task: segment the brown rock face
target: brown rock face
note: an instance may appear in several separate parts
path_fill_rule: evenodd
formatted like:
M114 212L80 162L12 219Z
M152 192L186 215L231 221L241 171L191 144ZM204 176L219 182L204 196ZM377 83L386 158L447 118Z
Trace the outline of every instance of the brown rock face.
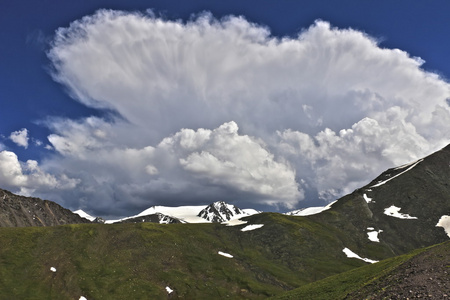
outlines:
M20 196L0 188L0 227L15 227L38 226L51 226L69 224L86 223L90 223L90 221L80 217L69 210L62 207L54 202L37 198Z

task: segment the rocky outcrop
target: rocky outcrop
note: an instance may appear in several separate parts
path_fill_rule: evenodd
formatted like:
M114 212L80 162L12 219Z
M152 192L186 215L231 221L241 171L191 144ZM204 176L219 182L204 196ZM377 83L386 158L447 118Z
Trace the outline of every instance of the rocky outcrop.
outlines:
M218 201L211 204L199 212L198 216L203 218L211 222L225 222L230 220L236 216L239 215L245 216L244 212L236 206L228 204L222 201Z
M32 197L27 197L16 195L6 190L0 189L0 227L15 227L38 226L48 226L83 223L90 223L90 221L79 216L68 209L66 209L54 202Z

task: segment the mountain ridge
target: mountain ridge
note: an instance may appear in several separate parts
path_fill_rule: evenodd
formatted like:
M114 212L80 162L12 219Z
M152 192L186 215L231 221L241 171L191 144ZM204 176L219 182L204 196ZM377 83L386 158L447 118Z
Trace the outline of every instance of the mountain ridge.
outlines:
M33 197L18 196L6 190L0 189L0 227L13 227L36 226L51 226L68 224L89 223L91 222L54 202Z
M258 213L222 224L210 222L197 216L201 209L194 207L188 212L181 207L152 207L135 216L142 219L131 220L129 224L79 224L49 227L0 228L0 271L0 298L30 298L23 295L54 295L52 299L71 299L84 295L87 299L128 298L163 298L206 299L231 297L235 299L262 299L277 295L362 266L372 265L379 269L385 266L385 259L397 257L416 249L448 241L448 216L450 212L450 145L437 152L410 164L386 170L371 182L334 202L326 209L316 209L304 216L293 216L277 213ZM203 223L162 225L146 222L145 218L164 210L168 213L184 213L185 218L195 217Z

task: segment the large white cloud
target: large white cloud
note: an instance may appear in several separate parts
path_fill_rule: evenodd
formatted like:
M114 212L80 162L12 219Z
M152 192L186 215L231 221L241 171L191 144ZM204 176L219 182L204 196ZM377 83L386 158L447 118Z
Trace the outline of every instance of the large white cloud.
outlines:
M215 129L184 129L164 139L153 147L133 148L128 145L120 145L113 141L114 128L127 125L118 123L113 125L92 117L78 122L62 120L52 122L56 133L48 138L55 150L61 155L46 162L47 168L56 169L60 166L65 166L70 176L83 179L80 188L85 194L77 199L96 199L89 205L99 211L109 209L111 199L116 195L125 202L117 205L121 208L127 205L142 207L169 201L174 204L192 201L203 202L218 200L233 201L240 200L248 205L260 204L273 205L281 204L285 207L292 208L303 196L295 179L295 172L284 159L277 160L266 148L262 141L247 135L239 135L236 122L225 123ZM71 207L75 204L68 202Z
M54 78L68 87L75 98L89 106L116 110L124 119L108 121L92 117L76 121L61 119L48 123L54 132L48 139L58 154L41 163L48 169L80 180L79 187L69 199L100 208L109 200L121 207L173 203L180 199L190 203L210 197L215 200L223 195L252 203L292 206L306 196L316 195L328 201L370 180L385 168L411 161L438 149L450 141L450 111L449 107L450 85L438 76L420 69L424 61L398 49L382 49L376 40L357 30L332 28L327 22L318 21L294 38L272 38L268 29L249 22L242 17L229 17L218 21L206 13L188 22L171 21L141 14L102 10L57 31L49 56L54 65Z
M18 191L24 195L31 195L34 191L39 190L40 193L44 193L48 191L60 191L75 188L79 181L76 179L72 179L63 174L57 177L45 171L40 168L37 161L33 160L29 160L25 163L19 162L17 155L13 152L5 150L0 151L0 181L2 185L2 188Z

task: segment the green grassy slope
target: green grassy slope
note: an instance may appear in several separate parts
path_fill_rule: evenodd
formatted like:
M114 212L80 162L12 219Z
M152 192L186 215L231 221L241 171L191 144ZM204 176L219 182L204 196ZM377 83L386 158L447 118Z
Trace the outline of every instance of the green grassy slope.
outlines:
M358 260L346 258L342 251L341 231L316 223L307 218L291 217L278 214L262 214L247 218L250 224L266 224L261 229L241 233L242 226L229 227L218 224L178 224L164 225L149 223L104 225L100 224L84 224L37 228L0 228L0 299L77 299L82 295L89 299L163 299L167 297L166 285L175 291L170 297L188 299L238 298L249 299L266 298L324 277L342 272L366 264ZM233 255L231 259L218 254L218 250ZM57 268L57 272L50 272L51 267Z
M305 285L301 287L282 294L272 298L275 299L308 299L312 300L327 299L333 299L337 300L342 299L364 299L380 292L380 285L383 291L389 289L392 284L397 284L397 282L389 282L389 278L400 272L402 266L424 252L436 252L443 253L448 255L450 248L450 242L445 243L415 250L407 254L387 259L375 264L361 267ZM380 299L376 297L372 299Z

